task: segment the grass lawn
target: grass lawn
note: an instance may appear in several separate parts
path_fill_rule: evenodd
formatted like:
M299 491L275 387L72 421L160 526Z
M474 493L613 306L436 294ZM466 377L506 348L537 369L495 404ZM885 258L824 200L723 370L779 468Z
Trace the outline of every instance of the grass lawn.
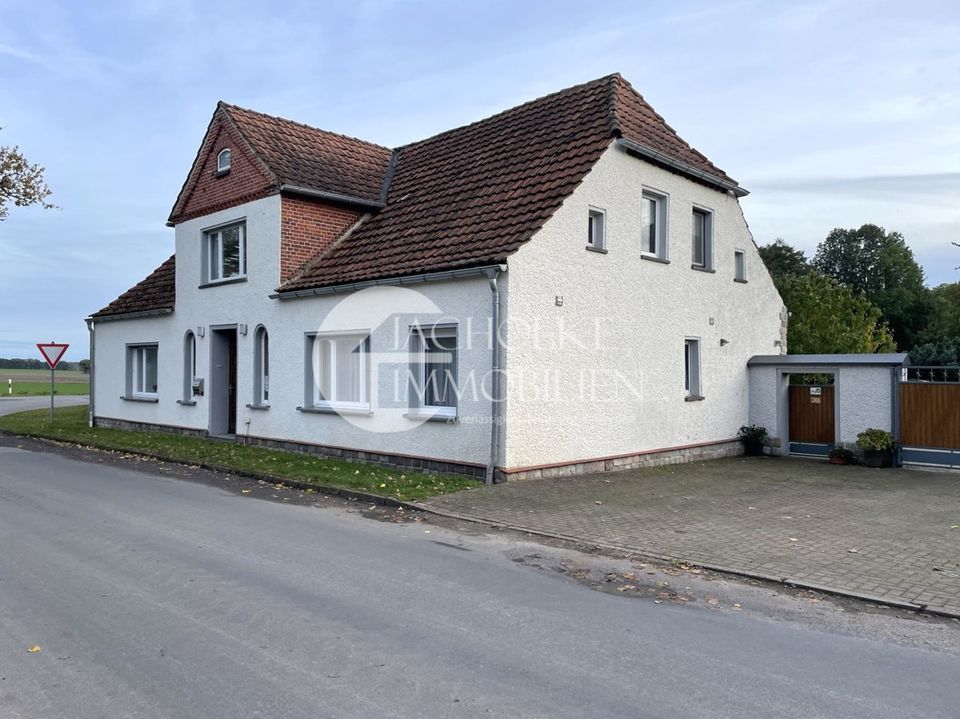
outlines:
M0 430L123 451L141 451L188 463L203 463L285 479L290 479L381 495L403 500L416 500L435 495L480 486L476 480L456 475L432 475L242 445L227 442L159 433L87 427L87 406L57 408L55 422L50 425L48 408L0 416Z
M44 395L49 396L50 392L49 377L46 382L26 381L14 380L12 395L8 395L8 386L5 382L0 389L0 396L33 396ZM59 396L70 395L89 395L89 384L85 382L55 382L55 394Z

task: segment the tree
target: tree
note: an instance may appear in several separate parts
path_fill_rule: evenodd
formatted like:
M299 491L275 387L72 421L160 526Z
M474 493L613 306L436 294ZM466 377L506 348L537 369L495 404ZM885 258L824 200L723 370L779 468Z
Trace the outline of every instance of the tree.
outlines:
M83 359L78 362L78 369L84 374L90 374L90 359Z
M768 270L773 278L783 277L789 274L803 274L810 271L810 266L803 252L794 248L782 239L778 237L773 243L759 247L759 253Z
M901 234L897 232L887 232L877 225L866 224L857 229L834 229L819 246L812 265L822 273L855 292L863 295L880 309L884 320L890 328L898 347L911 348L925 325L929 307L929 298L924 283L924 274Z
M46 201L52 193L43 179L44 168L36 164L31 164L20 151L18 146L0 146L0 222L7 217L10 203L18 207L39 205L46 209L51 209L56 206Z
M802 274L791 274L781 277L776 283L782 298L790 313L787 345L791 354L823 353L874 353L894 350L895 346L890 331L883 322L880 310L863 297L832 279L813 272Z

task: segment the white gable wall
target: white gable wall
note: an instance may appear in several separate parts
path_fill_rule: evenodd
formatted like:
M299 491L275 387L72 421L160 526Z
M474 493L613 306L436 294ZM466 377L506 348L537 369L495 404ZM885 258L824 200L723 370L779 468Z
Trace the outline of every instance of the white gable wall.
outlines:
M510 259L506 415L505 465L512 468L573 461L731 439L748 418L747 361L752 355L778 352L782 302L760 259L736 199L635 158L614 144L608 149L574 193L536 235ZM641 195L644 186L668 195L669 265L640 259ZM713 210L714 274L692 269L692 205ZM684 337L700 337L703 401L689 402L684 400ZM589 207L606 210L606 255L585 250ZM734 283L734 248L746 250L748 283ZM570 337L581 337L581 347Z

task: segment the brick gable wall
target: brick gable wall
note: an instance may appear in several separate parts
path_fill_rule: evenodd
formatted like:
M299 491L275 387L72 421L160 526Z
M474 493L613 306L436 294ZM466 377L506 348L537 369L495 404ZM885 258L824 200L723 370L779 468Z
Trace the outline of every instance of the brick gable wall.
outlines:
M295 274L308 261L321 252L360 219L362 213L352 210L313 200L284 196L281 203L280 283L284 282Z
M194 185L187 188L188 194L181 207L176 208L170 220L177 223L265 197L277 191L276 183L250 154L231 128L218 118L211 128L199 153L201 160L195 177L187 180ZM217 176L217 155L224 148L231 148L231 167L228 173Z

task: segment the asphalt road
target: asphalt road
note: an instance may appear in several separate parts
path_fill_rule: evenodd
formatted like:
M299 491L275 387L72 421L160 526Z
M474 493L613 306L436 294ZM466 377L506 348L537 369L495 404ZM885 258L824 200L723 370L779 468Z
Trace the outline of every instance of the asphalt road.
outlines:
M958 655L806 629L792 624L605 594L514 563L500 548L419 523L393 524L369 520L343 510L284 505L181 480L0 446L0 717L195 717L203 719L261 717L831 717L956 717L960 699Z
M51 400L49 396L8 397L0 396L0 416L28 410L49 408ZM55 396L55 408L88 404L88 396Z

